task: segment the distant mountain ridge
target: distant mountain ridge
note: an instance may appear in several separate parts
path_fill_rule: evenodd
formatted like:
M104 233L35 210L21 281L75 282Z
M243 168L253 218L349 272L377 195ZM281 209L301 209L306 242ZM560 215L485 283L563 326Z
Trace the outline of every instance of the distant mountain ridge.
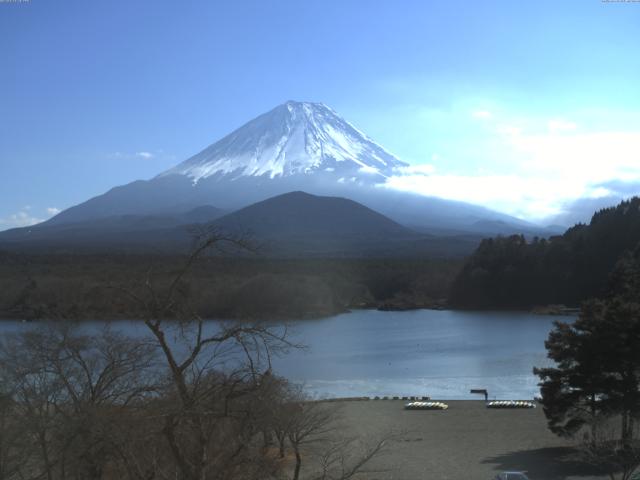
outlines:
M406 226L414 228L480 233L479 225L487 225L486 233L536 231L545 234L544 230L521 220L475 205L398 191L385 186L386 179L393 175L402 175L407 165L368 137L324 104L289 101L254 119L185 161L149 180L141 180L117 187L66 210L44 223L48 225L79 222L94 219L125 215L145 215L162 216L180 214L202 205L212 205L227 211L234 211L262 200L293 191L303 191L316 195L348 198L364 205Z
M213 223L225 231L241 231L249 226L251 231L260 237L280 237L300 236L345 238L345 236L389 238L419 237L420 235L380 214L354 201L338 197L321 197L298 191L277 196L249 206L225 216Z
M221 218L212 224L221 231L243 234L264 243L263 253L274 254L281 256L376 256L402 257L408 254L446 256L441 246L428 241L431 236L417 233L354 201L338 197L321 197L302 192L290 192L251 205ZM470 250L471 242L461 241L450 247L450 254L454 256Z
M227 212L209 205L205 205L182 213L162 215L140 215L130 214L118 215L67 223L47 223L31 227L18 228L0 232L0 249L15 251L62 252L68 253L77 251L84 252L100 252L107 253L111 250L126 251L130 249L141 252L148 247L150 253L159 248L168 248L174 251L183 242L188 225L213 222Z
M300 257L312 256L347 257L381 256L385 257L422 256L459 256L469 254L479 240L479 237L439 237L418 233L356 202L345 198L315 196L304 192L290 192L257 203L225 215L220 210L210 206L204 206L176 216L126 215L69 223L47 225L30 229L16 229L0 234L0 249L47 252L73 252L187 253L192 246L195 232L211 229L228 234L243 236L260 247L260 254L269 256Z

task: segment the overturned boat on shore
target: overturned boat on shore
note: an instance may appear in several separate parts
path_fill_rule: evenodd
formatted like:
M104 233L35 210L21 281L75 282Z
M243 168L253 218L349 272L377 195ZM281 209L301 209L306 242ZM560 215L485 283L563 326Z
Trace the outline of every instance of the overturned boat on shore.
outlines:
M530 401L523 401L506 400L502 401L491 401L486 404L487 408L500 409L510 409L519 408L530 409L536 407L535 403Z
M406 403L404 408L407 410L444 410L448 409L448 405L442 402L436 402L426 401L428 402L420 401L416 401L412 402Z

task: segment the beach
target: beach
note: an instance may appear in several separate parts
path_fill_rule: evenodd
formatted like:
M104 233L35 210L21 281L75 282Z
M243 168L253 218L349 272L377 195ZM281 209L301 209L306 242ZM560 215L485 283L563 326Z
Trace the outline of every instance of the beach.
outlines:
M424 479L443 480L450 479L491 480L501 471L517 470L526 471L531 480L548 480L575 479L588 480L606 478L595 476L581 463L575 460L575 443L555 436L547 428L545 416L540 406L534 409L488 409L483 401L446 401L450 408L442 411L408 411L403 408L406 400L370 400L364 401L335 402L340 405L342 423L349 433L370 440L392 432L398 437L389 442L386 452L374 460L370 467L377 471L362 477L371 480L411 480Z

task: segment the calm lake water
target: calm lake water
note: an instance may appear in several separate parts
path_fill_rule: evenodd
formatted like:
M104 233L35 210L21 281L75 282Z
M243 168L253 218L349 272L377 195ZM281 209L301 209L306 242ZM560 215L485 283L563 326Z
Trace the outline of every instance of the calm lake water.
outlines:
M292 338L310 347L304 351L296 351L274 361L275 372L304 385L310 394L317 397L356 396L398 396L425 395L440 399L479 399L468 391L473 388L487 388L491 398L510 399L526 399L538 394L537 379L532 373L532 367L550 365L543 345L555 319L571 321L571 317L556 317L517 312L470 312L425 310L398 312L363 310L317 320L293 322ZM117 322L118 327L132 334L144 334L144 327L138 322ZM0 327L5 332L29 328L32 324L5 321Z
M546 357L544 344L554 320L573 321L571 317L551 317L518 312L474 312L420 310L400 312L359 311L328 318L297 324L295 335L311 347L308 352L295 352L276 362L275 369L284 376L304 383L309 392L318 396L397 396L425 395L441 399L463 399L480 398L468 392L473 388L487 388L491 398L531 398L539 393L537 378L532 373L533 366L545 366L551 363Z

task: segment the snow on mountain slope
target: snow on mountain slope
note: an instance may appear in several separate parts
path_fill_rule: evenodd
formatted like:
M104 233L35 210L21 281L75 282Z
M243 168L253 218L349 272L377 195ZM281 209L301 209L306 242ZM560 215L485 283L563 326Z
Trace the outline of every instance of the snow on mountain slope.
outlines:
M342 181L352 181L381 182L399 168L407 165L375 143L324 104L289 101L256 118L194 156L160 175L180 174L190 177L194 184L206 178L218 175L230 178L245 176L267 176L271 178L314 173L331 173Z
M203 205L211 205L227 211L233 211L278 195L294 191L302 191L316 195L348 198L376 211L403 225L428 231L436 229L443 231L478 231L478 222L501 221L500 230L517 231L533 226L514 218L479 206L380 187L392 175L402 174L407 165L388 152L323 104L289 101L252 120L194 156L149 180L141 180L117 187L65 210L43 224L48 226L126 215L174 216Z

